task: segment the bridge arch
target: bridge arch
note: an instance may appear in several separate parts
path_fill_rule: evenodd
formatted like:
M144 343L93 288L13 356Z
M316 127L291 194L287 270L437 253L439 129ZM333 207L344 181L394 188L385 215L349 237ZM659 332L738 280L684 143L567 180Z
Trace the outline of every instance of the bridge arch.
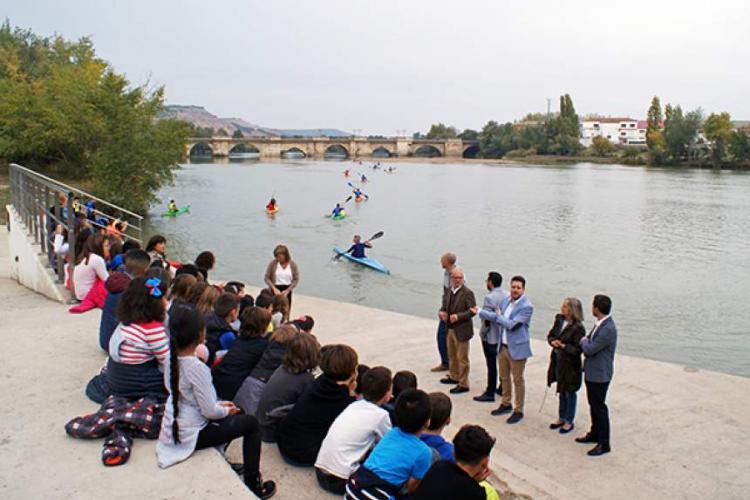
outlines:
M191 158L208 158L212 157L214 153L210 145L206 142L198 142L191 145L189 151L188 156Z
M281 152L281 158L286 159L302 159L307 157L308 155L304 150L297 146L293 146Z
M438 148L434 146L429 144L418 146L415 150L413 156L418 157L426 157L430 158L443 156L441 152Z
M477 158L479 155L480 150L478 144L471 144L464 148L462 155L463 158Z
M372 157L377 158L387 158L392 156L393 154L390 150L383 146L379 146L372 151Z
M340 144L331 144L325 149L324 154L324 159L346 159L350 156L349 152L347 148Z
M238 143L231 148L228 153L229 158L242 158L240 159L249 158L260 158L260 150L254 145L250 143Z

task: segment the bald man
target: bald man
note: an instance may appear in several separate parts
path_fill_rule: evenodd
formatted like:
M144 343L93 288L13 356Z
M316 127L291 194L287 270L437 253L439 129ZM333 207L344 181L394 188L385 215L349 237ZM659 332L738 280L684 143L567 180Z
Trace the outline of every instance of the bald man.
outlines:
M448 371L449 367L449 361L447 345L447 332L446 323L440 319L437 331L437 342L440 359L440 363L431 369L432 372ZM450 289L451 281L451 272L455 269L461 269L456 263L457 258L454 253L449 252L442 255L440 259L441 266L444 271L443 280L443 292L441 301L441 305L444 300L446 295Z
M469 342L474 335L472 318L478 310L473 292L464 284L464 274L460 269L454 268L450 275L450 287L443 300L443 304L439 312L440 319L445 322L447 331L447 343L449 362L449 376L440 380L443 384L457 384L449 392L453 394L465 393L469 391L468 377L469 373Z

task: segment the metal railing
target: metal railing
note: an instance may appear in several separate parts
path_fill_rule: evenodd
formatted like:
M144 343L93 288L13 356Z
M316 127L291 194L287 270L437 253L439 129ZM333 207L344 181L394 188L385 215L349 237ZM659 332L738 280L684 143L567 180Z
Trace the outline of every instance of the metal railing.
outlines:
M36 243L41 246L42 253L46 254L59 282L63 284L65 277L65 261L70 262L69 273L71 277L75 261L76 240L81 231L88 227L95 231L103 231L111 224L118 221L126 223L119 233L123 240L134 240L142 244L143 216L96 197L82 190L73 187L17 164L9 164L10 202ZM58 226L63 235L67 235L67 251L62 244L55 252L54 244Z

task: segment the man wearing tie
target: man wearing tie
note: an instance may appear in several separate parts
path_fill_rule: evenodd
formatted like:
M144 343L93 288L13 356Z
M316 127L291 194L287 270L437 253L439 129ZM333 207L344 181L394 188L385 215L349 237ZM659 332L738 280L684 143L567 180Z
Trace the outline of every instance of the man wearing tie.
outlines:
M525 279L521 276L514 276L511 280L510 295L503 300L496 312L487 314L485 311L480 317L497 323L502 329L499 356L499 367L502 390L502 401L499 407L490 413L497 416L512 412L506 423L513 424L518 422L524 417L523 413L525 397L525 386L524 375L526 360L532 356L530 341L529 327L533 312L533 306L525 294ZM510 405L513 391L515 391L514 405Z
M598 456L610 452L610 430L608 408L605 401L608 388L613 375L613 367L617 338L617 329L614 321L611 317L612 300L606 295L595 295L593 301L592 312L596 319L596 323L590 334L581 340L580 344L585 358L583 368L591 419L591 429L586 435L575 439L580 443L597 443L595 447L588 451L589 456Z

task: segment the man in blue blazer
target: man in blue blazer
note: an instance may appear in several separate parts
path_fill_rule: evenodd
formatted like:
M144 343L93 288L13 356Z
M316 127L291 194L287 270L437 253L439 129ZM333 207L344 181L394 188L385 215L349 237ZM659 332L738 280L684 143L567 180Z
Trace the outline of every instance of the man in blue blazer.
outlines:
M489 293L485 296L482 309L479 313L481 324L479 333L487 367L487 385L484 393L473 398L476 402L495 402L495 393L500 391L498 381L498 354L501 335L501 328L498 323L487 318L493 314L508 295L501 287L503 278L501 274L493 271L489 273L486 282L486 287Z
M524 371L527 358L532 356L530 341L529 327L533 312L533 306L525 295L525 279L521 276L515 276L511 279L510 296L505 298L494 313L479 315L484 319L488 319L500 325L501 329L499 360L499 367L502 390L502 401L499 407L490 413L497 416L512 412L506 423L514 424L523 418L525 392ZM514 404L510 405L513 390L515 390Z
M613 368L617 339L617 329L614 321L611 317L612 300L606 295L594 295L592 307L592 313L596 319L596 323L590 334L581 340L581 348L585 357L583 368L591 419L591 429L586 435L575 439L580 443L597 443L595 447L587 452L589 456L598 456L610 452L610 427L606 397L609 385L613 376Z

